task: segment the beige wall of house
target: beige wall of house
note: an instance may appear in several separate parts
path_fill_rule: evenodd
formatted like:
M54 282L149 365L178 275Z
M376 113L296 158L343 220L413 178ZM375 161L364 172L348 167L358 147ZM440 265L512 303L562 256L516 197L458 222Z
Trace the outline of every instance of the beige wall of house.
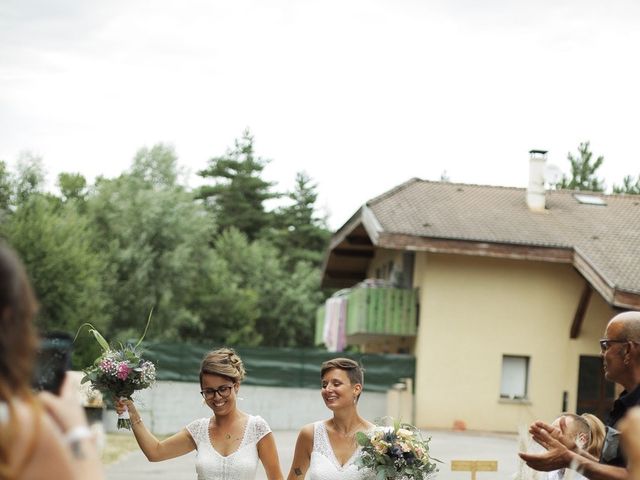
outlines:
M416 254L414 285L420 288L420 321L415 350L416 360L416 424L421 427L451 428L456 421L461 421L469 429L513 432L525 427L534 419L552 420L561 411L563 392L567 390L569 411L576 408L579 356L599 354L598 342L613 311L597 293L593 293L579 337L574 340L570 339L570 328L585 281L570 265L456 255L420 253ZM503 355L529 356L527 401L500 399Z

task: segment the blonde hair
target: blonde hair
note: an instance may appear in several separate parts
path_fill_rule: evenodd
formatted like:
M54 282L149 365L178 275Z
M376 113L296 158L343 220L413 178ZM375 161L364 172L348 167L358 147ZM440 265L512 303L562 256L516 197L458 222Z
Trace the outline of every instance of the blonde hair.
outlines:
M604 442L606 433L604 423L599 418L592 414L585 413L581 415L590 426L591 437L589 442L585 449L587 452L597 458L599 459Z
M235 383L239 383L244 379L246 374L242 360L236 352L231 348L223 347L206 354L201 363L200 376L200 383L202 384L203 375L207 374L223 376L231 380Z

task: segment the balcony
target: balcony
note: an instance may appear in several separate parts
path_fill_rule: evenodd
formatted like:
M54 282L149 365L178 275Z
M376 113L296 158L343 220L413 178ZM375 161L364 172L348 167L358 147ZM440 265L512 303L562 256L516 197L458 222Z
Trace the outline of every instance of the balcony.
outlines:
M315 340L316 346L325 343L324 334L327 308L331 308L329 303L338 298L347 305L341 306L339 317L344 317L344 327L338 326L344 329L347 344L362 344L384 336L415 337L417 332L417 290L388 287L359 286L339 292L317 310L316 319Z

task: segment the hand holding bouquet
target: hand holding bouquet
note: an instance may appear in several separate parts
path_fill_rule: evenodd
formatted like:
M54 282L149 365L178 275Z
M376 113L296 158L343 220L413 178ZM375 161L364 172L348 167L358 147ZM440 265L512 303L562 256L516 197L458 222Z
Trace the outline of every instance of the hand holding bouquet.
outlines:
M156 371L153 363L142 358L138 348L146 333L151 315L150 313L145 331L135 346L121 344L119 348L112 348L104 338L92 325L88 324L92 333L103 350L102 354L95 360L92 366L84 370L85 375L82 380L82 384L90 381L92 388L100 391L106 396L129 399L135 391L145 389L151 386L156 381ZM128 410L118 415L118 428L132 429Z
M393 426L376 426L373 430L366 433L358 431L356 438L358 444L362 446L362 451L357 461L359 468L368 468L375 472L377 479L409 479L424 480L437 471L435 460L429 456L429 444L430 438L424 439L418 429L411 425L405 423L393 422Z

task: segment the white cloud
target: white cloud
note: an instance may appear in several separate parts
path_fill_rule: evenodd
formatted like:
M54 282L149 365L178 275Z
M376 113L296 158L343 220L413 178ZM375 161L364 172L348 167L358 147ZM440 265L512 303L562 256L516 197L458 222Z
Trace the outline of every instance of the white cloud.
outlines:
M126 168L137 148L162 141L174 144L183 163L193 172L205 167L207 158L223 153L247 125L255 132L258 154L273 159L265 174L285 188L290 187L296 171L305 170L320 184L321 202L332 212L331 225L337 228L361 203L412 177L437 179L445 169L453 181L525 186L529 148L549 149L551 161L567 170L566 154L584 140L591 140L594 153L606 155L602 173L610 184L640 171L635 155L636 114L640 106L636 91L640 78L634 47L639 44L639 7L632 1L602 2L570 0L552 2L373 0L336 1L240 0L234 2L142 0L44 2L9 0L0 9L0 156L13 161L21 150L30 149L42 155L49 172L79 171L91 178L101 173L112 177Z

